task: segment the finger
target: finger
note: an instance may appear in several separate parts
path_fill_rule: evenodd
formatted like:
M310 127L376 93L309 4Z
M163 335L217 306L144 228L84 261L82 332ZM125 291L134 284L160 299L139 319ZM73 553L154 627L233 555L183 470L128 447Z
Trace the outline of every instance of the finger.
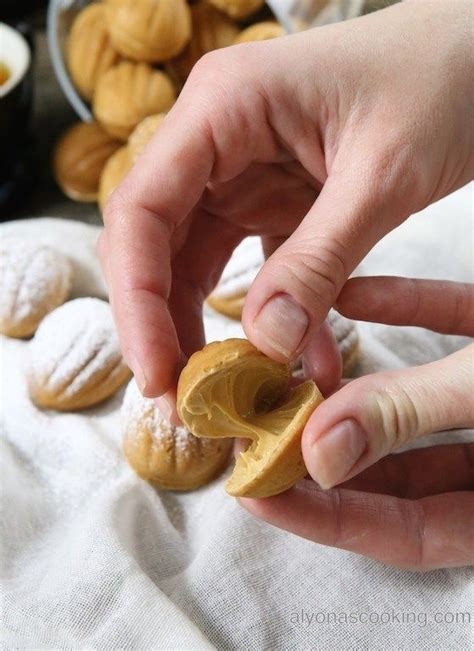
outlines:
M409 499L414 499L447 492L474 490L474 443L433 446L390 455L384 458L355 477L341 485L342 488L373 493L381 493Z
M381 277L361 277L348 280L336 301L336 309L349 318L393 325L407 325L423 327L445 334L474 335L474 284L442 281L379 276Z
M350 273L375 243L401 219L405 207L395 201L387 203L375 180L364 183L362 178L352 174L342 177L330 175L316 201L292 236L267 260L249 291L243 312L243 325L248 338L262 351L278 361L292 360L302 352L317 331L340 292Z
M179 98L137 163L108 201L104 218L108 240L110 293L123 352L143 392L152 397L165 393L173 385L181 352L178 337L167 303L171 288L170 243L173 233L197 204L209 180L221 181L232 178L242 172L252 160L266 160L277 154L278 149L271 131L266 124L264 103L258 92L251 92L251 84L244 83L241 71L248 70L245 53L237 58L231 53L206 55L195 68ZM245 98L241 95L242 87L246 88Z
M169 307L178 336L185 359L205 344L202 314L203 302L215 287L233 251L241 241L244 235L243 230L231 223L219 219L198 208L194 212L194 216L186 240L172 261L173 281L169 301Z
M389 496L342 489L322 490L309 480L304 480L292 489L282 494L264 499L240 498L240 503L253 514L271 524L314 542L339 548L365 555L391 565L419 570L428 570L444 567L455 567L469 565L474 562L474 492L447 493L417 500L407 500Z
M295 229L314 202L319 190L315 184L301 178L296 170L296 163L292 168L288 166L262 164L254 163L235 178L225 183L209 183L202 199L202 206L213 214L217 214L246 228L251 233L256 231L256 223L258 226L258 234L284 238Z
M303 367L304 377L313 379L324 396L326 396L333 392L340 382L342 374L342 360L336 338L328 322L325 321L315 335L309 342L305 349L303 356Z
M303 433L302 442L303 455L307 468L313 479L323 487L328 488L347 480L399 447L420 436L448 429L474 426L474 374L472 370L474 361L474 344L463 349L442 360L414 368L376 374L356 379L332 395L317 408L310 418Z

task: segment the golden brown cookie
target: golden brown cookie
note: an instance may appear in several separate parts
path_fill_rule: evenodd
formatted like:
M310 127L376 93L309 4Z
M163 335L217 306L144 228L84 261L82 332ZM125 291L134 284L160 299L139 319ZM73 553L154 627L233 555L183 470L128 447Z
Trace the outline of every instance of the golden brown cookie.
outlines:
M247 289L242 289L231 293L225 294L213 293L207 299L207 304L217 312L225 316L234 320L240 321L245 300L247 293Z
M196 62L205 54L213 50L232 45L240 30L232 20L209 4L206 0L202 0L191 7L192 25L192 37L190 42L181 54L167 63L166 69L179 85L183 85Z
M172 82L167 74L144 63L134 63L125 61L110 69L100 77L95 90L93 101L93 108L94 114L105 130L113 136L125 141L139 122L149 115L168 111L176 100L176 92Z
M59 140L54 150L53 163L54 174L56 181L66 195L75 201L88 202L97 201L100 177L107 160L120 148L121 143L114 139L95 122L87 123L79 122L67 130Z
M231 439L196 438L183 427L172 427L159 411L154 400L142 397L134 380L132 380L127 388L122 409L122 424L124 453L130 465L139 476L161 488L184 491L196 489L208 483L222 472L227 465L233 443Z
M120 55L112 46L109 39L105 16L106 9L104 4L93 3L81 11L74 20L67 42L66 57L68 69L75 87L83 98L91 101L98 77L120 60Z
M252 25L243 30L235 39L234 44L237 44L247 42L267 40L281 36L285 33L282 26L276 21L262 21Z
M128 146L132 162L135 163L138 158L144 149L166 117L165 113L158 114L149 116L140 122L131 134L128 141Z
M30 396L38 406L63 411L79 410L102 402L118 390L129 378L131 374L121 354L109 304L99 299L91 298L83 298L68 302L50 313L41 323L30 345L27 379Z
M294 388L289 388L291 373L289 365L277 363L264 355L245 339L230 339L222 342L213 342L191 356L179 379L177 401L178 413L185 426L197 437L238 437L250 439L251 444L237 459L233 473L226 485L227 492L233 496L265 497L277 494L289 488L307 474L301 451L301 436L308 418L323 398L314 382L308 380Z
M100 179L98 197L99 207L103 210L109 197L129 171L133 164L128 146L121 146L109 159L103 169Z
M11 236L0 240L0 333L12 337L22 338L31 336L45 316L65 301L70 292L72 279L72 269L69 260L62 254L48 246Z
M175 56L184 48L191 36L191 24L189 8L184 0L107 0L106 8L107 12L107 21L111 42L118 51L126 57L138 61L153 63L162 62Z
M243 20L255 13L264 6L265 0L209 0L209 2L219 10L223 12L235 20Z

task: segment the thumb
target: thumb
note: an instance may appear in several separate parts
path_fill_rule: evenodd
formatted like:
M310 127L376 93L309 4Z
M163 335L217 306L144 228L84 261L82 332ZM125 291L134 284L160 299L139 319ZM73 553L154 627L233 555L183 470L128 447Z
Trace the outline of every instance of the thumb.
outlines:
M317 332L350 274L374 244L398 223L409 213L400 205L377 198L388 196L373 181L365 184L353 174L348 179L332 175L326 182L317 200L299 227L267 260L249 290L242 316L242 323L247 336L256 347L277 361L286 362L301 354Z
M302 445L303 456L309 473L322 488L329 488L349 479L391 452L420 436L448 429L470 427L474 425L474 405L472 399L474 392L474 343L465 348L439 361L413 368L390 372L379 373L354 380L330 397L316 409L307 424L303 434Z

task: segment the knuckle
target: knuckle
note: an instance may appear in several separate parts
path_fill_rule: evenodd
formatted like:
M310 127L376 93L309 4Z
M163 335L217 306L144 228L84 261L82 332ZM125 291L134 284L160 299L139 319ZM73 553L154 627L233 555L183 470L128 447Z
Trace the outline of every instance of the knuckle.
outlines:
M345 263L346 255L344 247L336 241L323 238L312 239L309 245L294 251L283 252L279 264L286 269L288 275L291 279L297 293L296 298L301 300L314 311L316 305L321 304L326 308L330 307L337 297L348 275L348 271Z
M187 84L192 86L205 87L209 86L213 88L227 86L236 74L240 75L244 69L239 57L236 57L231 48L225 48L211 51L203 55L192 68Z
M376 208L390 205L396 200L398 210L393 211L397 215L395 224L397 224L404 220L408 213L413 212L418 206L421 190L419 186L419 180L414 170L413 152L410 144L394 138L381 143L370 156L368 162L368 168L371 180L370 184L373 190L370 194L372 198L377 204Z
M409 392L399 385L392 387L388 386L382 389L378 388L371 391L366 398L369 407L368 412L372 421L371 426L378 437L376 443L380 457L405 444L412 439L420 435L425 428L421 426L426 417L420 413L419 404L412 397Z

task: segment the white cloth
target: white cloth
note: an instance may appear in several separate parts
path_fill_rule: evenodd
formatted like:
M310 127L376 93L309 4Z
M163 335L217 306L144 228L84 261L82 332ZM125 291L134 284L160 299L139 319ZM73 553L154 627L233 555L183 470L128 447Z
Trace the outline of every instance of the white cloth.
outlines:
M420 574L390 568L354 554L314 544L278 530L253 518L224 492L222 479L190 495L157 491L137 477L122 458L119 414L122 392L101 406L79 414L60 414L34 409L27 396L23 374L29 343L3 338L1 356L2 422L1 515L3 614L3 644L5 649L100 649L109 650L214 649L320 649L324 651L398 649L422 651L432 649L467 650L473 647L474 568L463 568ZM468 280L473 278L472 227L472 188L467 187L417 215L380 243L361 266L361 273L390 273ZM361 324L362 352L361 372L423 363L449 353L466 343L461 337L445 337L414 328L395 328ZM206 314L208 330L222 337L233 333L220 318ZM470 612L471 624L460 614Z

